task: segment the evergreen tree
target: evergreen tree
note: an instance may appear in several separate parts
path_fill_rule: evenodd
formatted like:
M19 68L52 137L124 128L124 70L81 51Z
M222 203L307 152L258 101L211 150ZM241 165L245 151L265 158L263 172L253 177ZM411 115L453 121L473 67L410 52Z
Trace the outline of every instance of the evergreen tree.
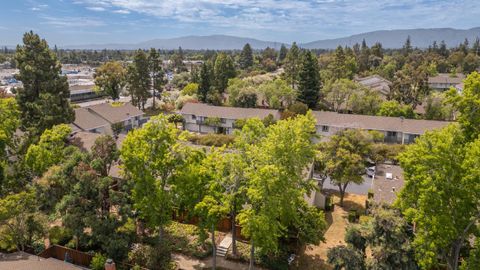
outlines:
M97 91L101 91L110 96L113 100L117 100L119 98L120 92L123 87L125 83L125 75L126 71L121 62L117 61L105 62L102 66L97 68L94 75L95 83Z
M313 53L306 51L302 56L302 61L299 72L299 80L298 87L299 95L298 100L308 105L309 108L314 108L317 104L319 98L320 90L320 76L318 63L317 59Z
M135 54L134 58L133 63L129 65L127 75L127 89L132 98L132 104L144 109L145 104L150 96L150 91L151 85L149 69L149 62L146 53L142 50L138 50Z
M294 42L291 47L286 56L285 61L285 71L286 81L291 84L292 88L294 88L295 89L298 82L299 73L300 65L300 50L296 44L296 42Z
M279 52L278 62L280 63L284 63L282 62L286 59L288 52L288 50L284 44L282 44Z
M216 89L222 94L228 86L228 80L235 77L236 73L234 65L232 58L224 53L219 53L215 61L214 72Z
M152 82L153 97L152 106L154 108L155 108L155 104L156 92L160 93L162 92L162 88L165 83L164 76L164 72L162 68L162 61L158 52L155 48L151 48L148 57L149 65L149 69Z
M247 69L253 66L253 56L252 49L249 43L248 43L246 44L245 44L240 55L239 63L241 68L243 69Z
M406 56L410 54L413 50L411 43L411 39L409 35L406 40L404 45L403 46L403 52L404 56Z
M199 79L198 96L200 101L205 102L207 101L208 94L212 85L211 76L210 65L206 62L205 61L202 65L199 75Z
M359 60L359 71L365 71L369 69L369 65L368 64L370 54L370 50L366 43L365 39L363 39L360 51Z
M46 41L31 31L24 34L23 40L24 46L17 46L15 57L19 73L15 78L23 82L23 87L16 89L16 98L21 114L21 129L25 131L29 131L37 135L41 134L45 129L50 128L57 124L73 122L75 115L69 103L69 98L70 94L68 82L66 76L61 76L61 65L54 53L50 50Z

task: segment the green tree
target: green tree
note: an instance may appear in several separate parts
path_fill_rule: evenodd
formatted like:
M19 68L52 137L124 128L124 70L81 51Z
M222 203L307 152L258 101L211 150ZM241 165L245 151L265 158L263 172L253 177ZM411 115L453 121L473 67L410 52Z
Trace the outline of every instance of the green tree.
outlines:
M323 88L323 92L325 101L330 105L332 110L337 112L342 109L345 109L347 104L346 104L350 99L350 98L357 89L362 87L357 83L347 79L341 79L333 82L329 81Z
M426 98L425 105L425 118L429 120L453 120L454 110L452 104L447 103L447 98L445 93L440 93L436 92L431 94Z
M450 101L454 106L454 108L461 114L458 116L458 120L468 140L472 140L478 137L480 133L480 110L478 109L480 106L480 73L474 72L465 79L464 84L464 89L461 95L458 95L454 89L449 92L450 97Z
M416 257L421 267L426 269L438 265L439 261L447 264L450 270L458 269L461 248L476 234L476 225L480 221L479 207L480 189L478 183L480 172L478 168L480 149L480 139L469 142L467 140L469 133L464 133L455 123L440 130L429 132L419 138L400 155L401 165L404 171L405 185L400 193L396 203L408 221L415 224L415 238L413 244L415 248Z
M31 245L34 241L39 240L44 236L45 230L45 220L41 214L37 213L35 194L32 190L29 190L18 193L8 195L0 199L0 238L3 243L10 243L14 245L18 251L24 251L27 246Z
M200 80L198 90L198 94L199 100L203 102L207 102L207 99L212 87L213 82L212 81L212 76L211 65L208 63L204 62L202 65L200 72Z
M147 55L143 50L137 50L134 56L133 63L128 66L127 71L127 89L132 98L132 104L138 106L138 108L145 109L145 105L150 95L149 91L152 83L150 79L149 63Z
M199 88L199 84L195 83L189 83L183 88L181 94L184 95L192 96L197 95L198 90Z
M126 73L125 69L121 63L117 61L112 61L105 63L96 69L94 76L96 86L98 90L103 92L110 96L114 100L119 99L120 93L122 89L125 84L125 79Z
M66 76L61 76L61 66L54 53L50 50L46 41L32 32L24 33L23 41L24 45L17 46L15 57L16 65L20 72L15 77L23 83L23 87L16 89L16 98L21 114L21 129L25 131L31 131L35 135L39 135L46 129L58 124L73 122L75 116L68 99L70 95L69 88Z
M149 227L159 229L159 238L160 242L163 240L164 226L170 222L172 217L172 195L169 187L173 180L177 169L181 167L182 157L181 145L177 140L178 131L173 123L169 122L166 116L160 115L154 117L141 128L129 132L122 145L121 152L122 165L126 176L134 181L133 199L135 208L138 209L140 216L146 220Z
M335 247L328 250L327 254L327 258L328 258L327 262L332 265L334 270L362 270L366 269L365 265L364 256L362 253L352 247L340 245Z
M347 103L348 105L348 109L352 111L354 114L371 115L375 115L377 114L382 102L382 99L378 93L370 88L366 87L360 87L358 90L351 94Z
M370 142L363 132L358 130L342 130L330 138L330 140L323 145L322 149L326 159L326 173L330 176L331 182L339 187L340 197L340 205L343 206L343 200L347 186L351 183L361 184L364 180L361 176L364 170L364 158L367 157L370 151Z
M377 115L381 116L398 117L403 117L409 119L413 119L415 118L415 114L411 106L407 105L403 105L398 102L394 100L390 100L392 101L386 101L382 102L379 109L377 113Z
M14 145L14 135L20 123L20 113L17 105L15 99L11 98L1 98L0 101L0 190L2 189L9 156L7 150L11 150L15 148Z
M234 63L232 58L224 53L219 53L215 61L214 70L215 86L219 93L224 93L227 88L228 84L228 80L235 77L236 73Z
M153 92L152 95L153 98L152 103L152 107L154 108L156 107L155 102L156 96L158 92L159 96L161 94L163 90L162 88L166 82L165 77L164 79L165 75L163 68L162 67L162 61L160 57L159 53L155 48L151 48L148 56L149 68L150 75L152 82L151 84Z
M112 166L118 159L119 154L118 151L115 139L109 135L102 135L96 139L91 149L92 163L92 167L99 172L101 176L105 177L109 175L110 170Z
M262 83L258 87L258 91L261 96L263 100L269 108L278 109L285 108L289 106L295 102L297 95L297 91L290 87L285 80L279 79L275 79L275 80Z
M288 52L288 50L284 44L282 44L282 45L279 52L278 62L282 64L285 60L287 56Z
M286 81L291 85L293 89L296 89L297 84L299 79L299 75L301 62L300 61L301 55L300 50L296 44L296 42L294 42L288 52L285 59L285 65L284 63Z
M315 108L319 99L320 95L320 88L321 86L319 69L318 62L316 57L313 53L309 52L304 52L302 56L301 61L300 69L298 75L298 90L299 94L298 96L298 100L308 105L309 108Z
M249 43L246 43L244 46L240 55L239 64L241 69L247 69L253 66L253 60L254 62L252 49Z
M67 124L63 124L52 127L52 129L48 129L42 134L38 143L30 146L27 151L25 158L25 163L35 175L40 176L51 166L57 164L63 160L64 156L64 151L68 138L71 133L71 129Z

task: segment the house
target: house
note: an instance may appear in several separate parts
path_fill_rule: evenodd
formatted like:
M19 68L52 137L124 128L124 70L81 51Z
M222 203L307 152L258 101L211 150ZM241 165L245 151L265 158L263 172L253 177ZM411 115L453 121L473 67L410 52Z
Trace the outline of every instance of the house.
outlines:
M392 204L396 200L398 192L403 188L404 184L404 180L403 171L400 166L388 164L381 164L376 167L376 172L373 178L372 188L374 196L373 198L376 203L381 203Z
M276 120L280 120L280 113L278 110L268 109L246 108L215 106L199 103L186 103L179 112L184 118L184 127L187 131L202 133L219 133L232 134L235 127L235 121L241 119L258 118L263 119L271 115Z
M441 128L449 124L451 122L442 121L407 119L399 117L372 116L366 115L342 114L339 113L324 111L312 111L317 121L316 125L317 133L324 139L336 134L339 130L352 129L373 130L378 131L383 133L385 142L390 143L395 143L408 144L414 142L415 138L425 133L426 131Z
M381 97L385 97L386 98L390 93L392 82L378 75L374 75L370 76L361 78L355 78L354 81L358 82L358 83L379 93Z
M33 269L38 270L85 270L86 268L69 263L58 259L52 258L44 258L34 255L23 252L18 252L7 254L0 254L0 270L8 270L12 269L19 270L29 270Z
M453 74L445 73L440 73L436 76L428 78L428 84L431 89L440 91L444 91L463 83L464 78L465 80L465 75L461 73L458 73L454 75Z
M96 133L109 134L113 134L112 127L113 124L122 123L124 132L140 126L148 120L143 117L143 112L130 103L113 104L109 103L103 103L75 109L75 120L72 125L72 130L79 131L86 131Z

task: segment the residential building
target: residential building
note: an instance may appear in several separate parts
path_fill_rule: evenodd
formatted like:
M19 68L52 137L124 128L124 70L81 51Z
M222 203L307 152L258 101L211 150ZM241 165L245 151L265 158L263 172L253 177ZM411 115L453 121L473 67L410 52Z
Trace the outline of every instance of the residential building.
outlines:
M74 131L86 131L96 133L109 134L113 134L112 127L113 124L122 123L124 132L140 126L148 120L143 117L144 113L130 103L113 104L111 103L103 103L99 104L75 109L75 120L71 126Z
M180 111L179 113L184 117L184 127L187 131L202 133L219 133L232 134L235 127L235 121L241 119L257 118L262 119L272 115L275 120L280 120L280 112L277 110L269 109L247 108L216 106L200 103L186 103ZM212 122L217 122L213 126Z
M0 254L0 270L33 270L31 269L40 270L86 270L86 268L79 266L54 258L45 258L19 251L14 253L6 254Z
M400 117L371 116L367 115L341 114L340 113L324 111L314 111L313 113L317 121L316 125L317 133L324 139L336 134L339 130L352 129L373 130L381 132L384 134L385 142L390 143L408 144L414 142L415 138L425 133L426 131L441 128L449 124L451 122L442 121L407 119Z
M386 98L390 93L392 82L378 75L374 75L370 76L361 78L355 78L354 80L362 85L375 91L379 93L381 97L382 97Z
M396 200L398 192L403 188L404 184L404 180L403 171L400 166L389 164L381 164L376 167L376 171L373 180L372 188L374 196L373 199L376 203L381 203L392 204Z
M464 78L465 80L465 75L461 73L454 74L444 73L440 73L436 76L428 78L428 84L431 89L440 91L444 91L463 83Z

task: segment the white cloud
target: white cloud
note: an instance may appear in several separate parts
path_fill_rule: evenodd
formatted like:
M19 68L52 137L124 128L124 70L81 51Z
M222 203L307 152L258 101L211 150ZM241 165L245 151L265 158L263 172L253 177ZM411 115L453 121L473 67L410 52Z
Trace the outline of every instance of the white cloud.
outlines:
M456 1L442 0L405 0L401 1L393 0L374 1L370 0L300 0L296 1L286 0L75 0L75 3L90 6L99 6L117 13L133 12L165 19L175 20L180 23L188 23L205 24L219 28L238 29L239 31L259 29L265 31L297 32L317 34L329 33L322 38L335 36L336 32L349 33L388 28L441 27L461 21L468 15L472 18L479 15L477 0L460 0Z
M89 7L86 7L86 9L93 11L103 11L107 10L103 7L97 6L93 6Z
M34 6L30 8L30 10L35 11L41 11L46 9L47 7L48 9L48 5L46 4L41 4L37 5L34 5Z
M58 17L46 16L42 16L43 20L45 21L41 24L45 24L57 27L96 27L105 25L106 24L102 21L95 19L84 17Z

